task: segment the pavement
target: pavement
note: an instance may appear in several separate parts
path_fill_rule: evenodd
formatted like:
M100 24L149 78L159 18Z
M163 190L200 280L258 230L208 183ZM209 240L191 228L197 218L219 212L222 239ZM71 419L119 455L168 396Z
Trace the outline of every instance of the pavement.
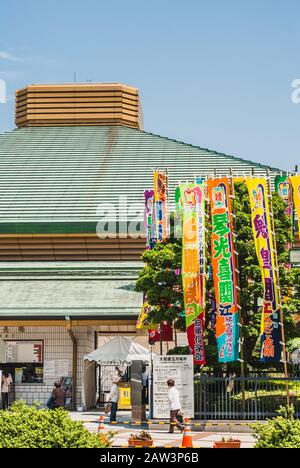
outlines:
M174 434L168 434L169 426L160 424L151 425L146 424L141 426L131 422L131 416L129 412L118 412L118 424L111 424L108 417L103 413L98 410L83 412L70 412L70 415L73 420L82 421L87 429L92 432L98 432L99 416L102 415L105 417L104 422L105 430L114 432L113 442L112 447L127 447L130 435L145 430L152 435L153 442L153 446L158 447L180 447L182 442L182 434L175 428ZM241 440L241 448L252 448L256 442L251 432L245 432L245 425L235 425L227 424L222 421L215 421L211 423L203 422L191 426L194 448L213 448L214 442L226 438L237 439ZM203 424L207 425L202 432Z

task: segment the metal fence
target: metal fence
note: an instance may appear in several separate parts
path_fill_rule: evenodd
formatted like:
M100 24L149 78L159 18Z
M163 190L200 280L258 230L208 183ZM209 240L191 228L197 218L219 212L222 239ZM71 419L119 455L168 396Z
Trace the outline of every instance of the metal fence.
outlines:
M277 411L280 406L285 406L288 402L294 404L296 417L300 419L300 378L298 377L287 379L280 377L261 376L239 377L217 377L204 374L195 378L195 415L196 419L227 420L260 420L277 415Z

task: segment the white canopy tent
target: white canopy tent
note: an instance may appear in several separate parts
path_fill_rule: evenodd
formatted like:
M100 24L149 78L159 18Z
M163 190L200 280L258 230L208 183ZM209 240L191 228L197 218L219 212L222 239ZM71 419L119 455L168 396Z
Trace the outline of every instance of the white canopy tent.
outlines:
M132 338L119 336L121 337L115 337L110 341L94 351L85 356L83 360L87 360L91 362L95 362L100 365L116 365L129 364L133 361L137 360L141 361L150 362L151 358L151 352L139 344L134 342Z
M96 402L96 388L94 384L95 380L93 376L95 372L95 365L102 366L115 366L130 365L134 361L143 361L147 363L151 363L151 352L137 343L133 341L133 337L118 336L87 355L84 356L84 374L83 397L83 402L86 409L94 407ZM154 355L152 352L152 358Z

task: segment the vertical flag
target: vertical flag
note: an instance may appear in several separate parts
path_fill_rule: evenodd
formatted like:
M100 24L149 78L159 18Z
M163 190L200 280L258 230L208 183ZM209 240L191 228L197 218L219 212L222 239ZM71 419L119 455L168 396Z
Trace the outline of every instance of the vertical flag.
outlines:
M194 356L194 363L199 365L206 363L204 344L205 310L205 237L205 207L204 184L192 184L180 184L181 202L182 202L183 228L182 271L183 288L187 334L189 344L191 351Z
M139 329L148 329L148 330L152 329L156 329L158 326L150 321L149 318L149 314L151 310L151 306L149 304L146 299L145 299L136 324L136 328Z
M154 243L152 227L153 227L153 214L154 190L145 190L144 194L145 200L144 221L145 232L146 238L146 249L150 251Z
M248 188L250 201L252 225L257 257L261 271L264 289L263 300L263 306L261 326L261 335L260 339L261 349L260 358L262 362L276 361L280 361L282 348L281 342L280 319L280 310L278 288L278 281L276 271L274 243L274 233L272 233L272 225L271 225L267 183L265 179L261 178L259 179L247 179L246 183Z
M280 197L284 202L286 205L286 215L292 219L293 215L293 194L292 185L289 176L276 176L275 181L275 191Z
M174 235L175 239L182 239L182 226L183 218L182 209L183 211L182 203L180 187L178 185L175 190L175 203L174 224Z
M300 175L295 175L297 176L291 176L290 179L293 189L293 196L295 209L297 216L298 222L298 226L299 238L300 236Z
M166 172L158 170L154 172L154 192L155 214L156 235L156 239L157 243L163 242L167 240L170 235L169 212L169 204L168 181L168 176Z
M239 323L236 269L232 217L230 198L230 186L227 178L216 179L208 180L208 192L211 206L212 222L212 264L217 312L216 323L216 333L218 348L218 354L219 362L225 363L235 361L239 359Z

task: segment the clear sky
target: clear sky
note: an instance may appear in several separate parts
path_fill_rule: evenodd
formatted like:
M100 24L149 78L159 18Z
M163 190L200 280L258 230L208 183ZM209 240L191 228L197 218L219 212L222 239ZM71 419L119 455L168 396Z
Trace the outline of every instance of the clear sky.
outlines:
M140 88L144 114L145 130L190 143L288 170L293 170L296 164L300 164L300 105L292 102L292 82L300 77L300 0L115 0L111 2L100 0L52 0L48 2L37 0L4 0L0 7L0 78L6 81L8 102L0 105L0 132L14 129L14 90L31 83L60 83L73 82L75 70L78 82L123 82Z

